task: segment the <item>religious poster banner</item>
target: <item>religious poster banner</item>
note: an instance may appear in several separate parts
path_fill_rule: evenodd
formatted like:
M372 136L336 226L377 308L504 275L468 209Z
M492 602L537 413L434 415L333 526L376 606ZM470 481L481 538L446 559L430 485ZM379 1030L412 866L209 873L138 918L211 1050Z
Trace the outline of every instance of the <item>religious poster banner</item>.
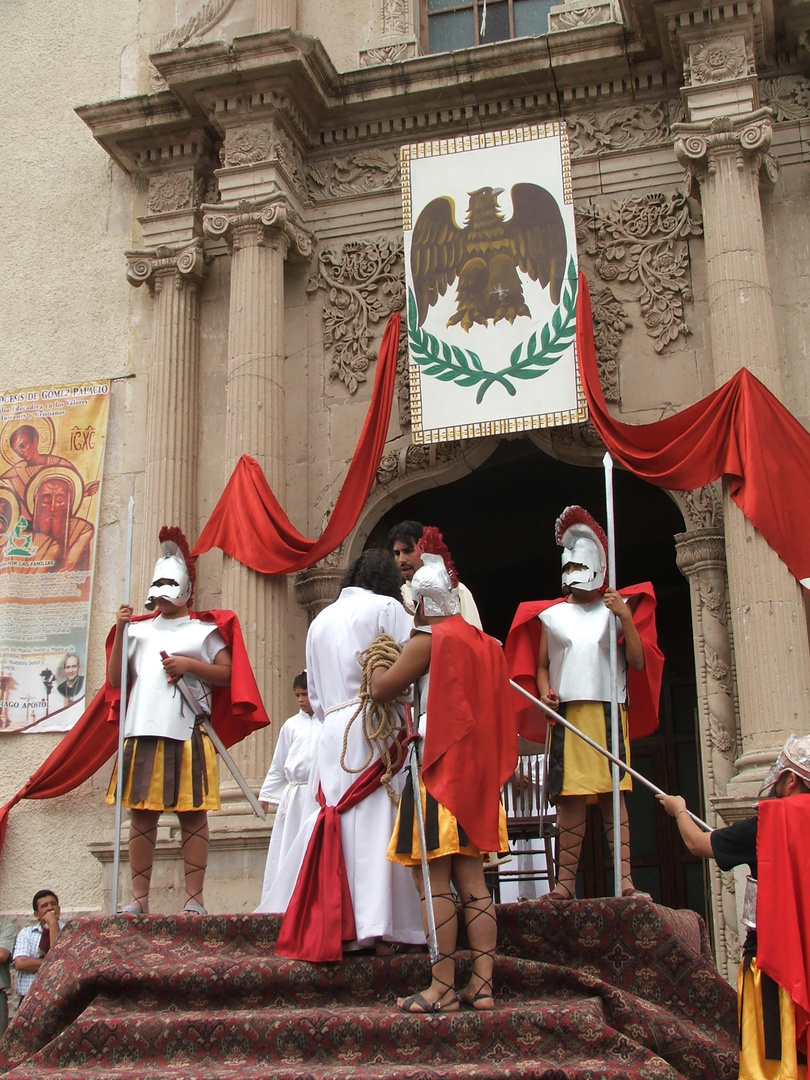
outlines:
M555 122L405 145L401 150L412 434L414 441L424 443L463 439L582 422L587 418L587 407L579 379L575 352L577 260L570 161L565 123Z
M0 394L0 652L0 732L64 731L70 729L83 711L90 607L109 401L109 382L90 385L40 387Z

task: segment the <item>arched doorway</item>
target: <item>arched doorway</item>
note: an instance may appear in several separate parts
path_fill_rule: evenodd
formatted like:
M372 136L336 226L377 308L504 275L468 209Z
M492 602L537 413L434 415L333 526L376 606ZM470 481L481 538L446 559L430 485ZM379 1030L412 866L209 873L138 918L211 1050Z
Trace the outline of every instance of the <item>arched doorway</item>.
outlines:
M554 540L554 521L567 504L580 503L605 522L604 471L566 464L548 457L528 438L501 442L493 454L470 475L441 487L431 487L406 498L380 519L368 537L367 546L385 546L389 527L406 518L440 526L464 582L473 592L486 630L504 641L517 605L523 600L557 596L560 590L560 554ZM633 743L633 765L663 789L684 794L690 805L702 805L699 776L695 671L689 587L676 565L673 536L684 528L681 514L668 495L618 468L614 474L618 584L652 580L658 600L658 637L666 658L659 730L654 736ZM655 901L675 907L689 907L708 917L703 863L688 854L666 816L658 810L652 794L638 784L629 799L633 869L637 886L651 893ZM601 839L598 809L594 808L580 870L581 895L611 894L612 863Z

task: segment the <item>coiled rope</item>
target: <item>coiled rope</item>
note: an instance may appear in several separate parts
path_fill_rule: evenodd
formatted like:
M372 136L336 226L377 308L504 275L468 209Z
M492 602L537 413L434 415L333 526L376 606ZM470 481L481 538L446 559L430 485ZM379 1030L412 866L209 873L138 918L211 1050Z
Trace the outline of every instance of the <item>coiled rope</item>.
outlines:
M362 676L358 693L359 705L347 724L344 733L340 764L342 769L349 773L361 773L371 764L376 752L386 767L379 783L385 786L390 798L396 803L399 797L393 790L390 783L392 777L399 768L404 756L404 749L397 737L403 727L402 720L393 705L406 701L409 695L405 694L391 702L382 704L375 702L371 696L370 687L373 671L379 667L390 668L399 656L402 650L398 643L387 634L382 634L371 643L368 648L357 655L362 669ZM362 717L362 728L364 740L368 748L367 758L359 768L349 768L345 761L350 730L357 717Z

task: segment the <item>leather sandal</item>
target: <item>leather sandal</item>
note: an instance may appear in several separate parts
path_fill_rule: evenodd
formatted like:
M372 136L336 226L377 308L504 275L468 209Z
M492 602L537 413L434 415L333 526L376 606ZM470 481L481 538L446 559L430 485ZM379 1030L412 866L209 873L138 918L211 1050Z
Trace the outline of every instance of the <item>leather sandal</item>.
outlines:
M444 1002L441 998L434 1002L429 1002L422 993L417 992L397 1003L399 1009L403 1012L414 1015L429 1014L458 1011L460 998L454 994L448 1001Z

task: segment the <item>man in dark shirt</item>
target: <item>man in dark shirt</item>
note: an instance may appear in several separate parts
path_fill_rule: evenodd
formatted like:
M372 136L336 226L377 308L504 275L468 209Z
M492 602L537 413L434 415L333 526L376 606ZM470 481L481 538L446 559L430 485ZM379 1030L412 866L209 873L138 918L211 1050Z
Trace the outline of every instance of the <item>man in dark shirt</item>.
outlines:
M706 833L692 819L681 796L659 795L658 799L668 814L675 818L681 836L691 853L706 858L713 858L724 872L747 863L750 872L743 907L743 921L747 928L738 978L738 991L740 1027L740 1080L805 1080L807 1041L805 1014L793 995L757 966L758 860L766 857L771 870L780 865L779 852L758 850L757 839L764 840L758 815ZM810 795L810 736L799 738L793 735L787 741L775 764L766 777L760 793L767 791L769 799L786 799L793 796ZM807 911L791 911L788 903L788 918L800 936L807 923ZM795 835L806 841L801 826L782 837L784 849L789 849ZM810 804L792 805L789 809L801 811L803 821ZM778 883L781 889L790 889L788 877ZM760 923L764 928L765 912L759 911ZM796 896L796 908L800 908L801 901ZM782 814L779 819L782 824L787 818ZM800 970L799 981L804 981Z

